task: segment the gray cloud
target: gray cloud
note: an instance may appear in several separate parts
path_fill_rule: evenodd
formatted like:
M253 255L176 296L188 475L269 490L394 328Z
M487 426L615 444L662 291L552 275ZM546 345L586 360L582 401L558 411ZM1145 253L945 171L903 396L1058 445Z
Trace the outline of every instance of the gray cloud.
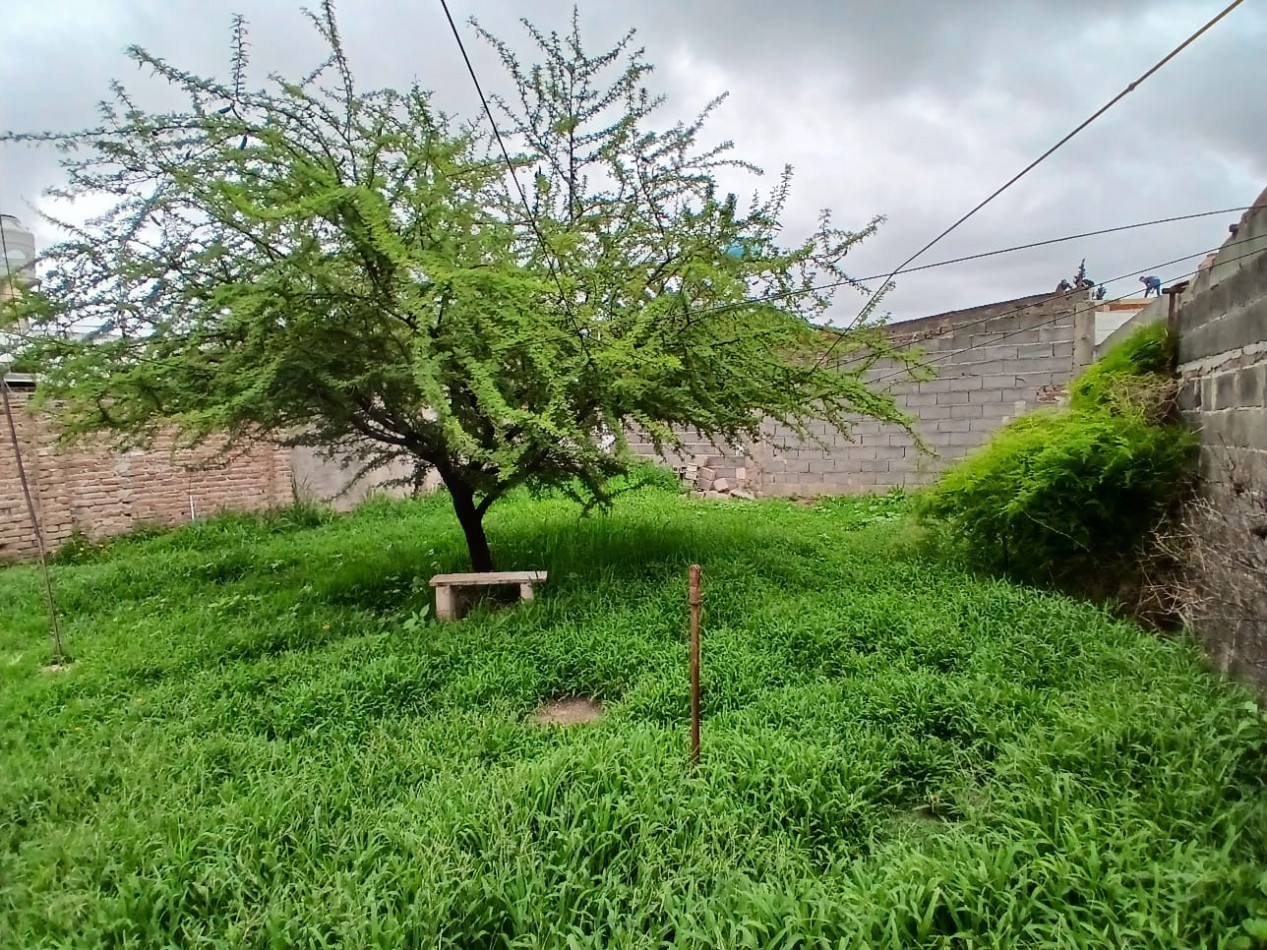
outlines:
M1222 6L1209 0L1022 0L1004 5L977 0L899 0L861 3L643 0L597 3L581 3L583 27L599 45L636 26L675 118L688 116L723 87L733 92L711 134L736 140L737 153L774 171L788 161L799 171L788 223L791 233L810 226L819 207L833 207L840 222L862 224L876 213L889 217L884 229L855 254L860 277L892 268L1118 91ZM1045 164L920 260L929 261L1144 219L1249 204L1267 179L1267 129L1262 104L1267 13L1247 3ZM0 66L0 126L11 129L66 128L88 123L110 77L145 86L122 58L122 47L135 42L197 72L224 72L230 12L240 9L252 22L254 72L294 73L311 65L320 50L294 3L275 0L44 0L6 24L8 53ZM1233 215L1131 232L904 276L887 304L897 318L912 317L1050 289L1085 256L1095 278L1115 277L1221 243ZM416 79L451 110L470 116L477 104L438 4L401 0L345 0L341 14L344 35L364 85L402 85ZM10 148L0 155L0 206L29 218L23 204L58 179L55 154ZM496 33L516 38L522 5L503 0L451 3L458 16L476 15ZM552 0L535 5L530 15L545 28L564 28L571 4ZM496 61L467 31L468 45L487 86L503 87ZM1132 277L1108 288L1114 296L1137 287ZM847 318L858 298L842 298L840 315ZM1164 277L1192 268L1176 264Z

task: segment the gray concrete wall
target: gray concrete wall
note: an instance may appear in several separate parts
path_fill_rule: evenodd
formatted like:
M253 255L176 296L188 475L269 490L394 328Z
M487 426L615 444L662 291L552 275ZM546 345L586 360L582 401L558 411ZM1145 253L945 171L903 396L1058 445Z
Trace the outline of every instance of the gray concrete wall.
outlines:
M870 376L896 397L898 405L916 420L914 428L935 454L922 454L901 427L859 418L847 433L819 425L815 432L827 448L801 442L780 425L767 426L766 457L761 459L763 493L771 495L839 494L911 487L929 483L946 467L983 443L1001 424L1040 405L1060 400L1074 369L1075 300L1065 296L1041 295L936 316L891 327L891 340L905 347L920 349L925 363L937 371L936 379L915 383L904 377L892 378L893 367L878 367Z
M1135 312L1129 319L1122 323L1096 345L1096 358L1100 358L1111 349L1140 327L1159 322L1165 322L1168 316L1169 298L1164 296L1159 298L1152 298L1148 305Z
M1093 329L1090 306L1084 297L1043 294L893 325L890 339L904 348L919 348L926 363L937 370L937 379L918 383L896 373L894 365L879 365L869 374L872 380L895 395L898 405L915 419L915 428L934 453L921 453L903 428L859 417L845 433L821 424L812 429L815 440L802 440L786 427L767 420L760 442L737 449L717 448L694 436L685 455L730 479L738 468L747 469L747 490L766 496L811 496L878 491L924 484L986 440L1004 422L1041 405L1059 401L1075 369L1075 327L1080 306L1088 319L1081 321L1089 355ZM630 444L638 454L653 455L650 445L634 436ZM692 460L669 458L671 464Z
M1187 580L1192 592L1187 611L1211 658L1224 671L1267 687L1267 363L1267 190L1240 222L1238 233L1227 240L1210 267L1194 280L1178 302L1180 409L1201 436L1201 497L1192 507L1188 525Z
M412 475L412 465L401 462L373 471L359 480L355 478L360 466L350 455L344 454L330 458L309 447L298 447L290 450L290 465L296 499L326 505L340 511L350 511L372 494L384 494L394 497L407 497L413 492L410 486L389 483ZM428 474L422 490L432 491L439 483L438 476L433 472Z

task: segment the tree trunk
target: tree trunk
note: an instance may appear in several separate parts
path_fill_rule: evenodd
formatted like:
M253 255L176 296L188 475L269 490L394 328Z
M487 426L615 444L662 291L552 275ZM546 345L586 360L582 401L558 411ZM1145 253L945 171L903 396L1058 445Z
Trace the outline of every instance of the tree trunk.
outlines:
M473 492L464 484L445 479L457 518L463 530L468 548L472 572L488 572L494 569L490 550L482 521L484 512L479 509L474 502Z

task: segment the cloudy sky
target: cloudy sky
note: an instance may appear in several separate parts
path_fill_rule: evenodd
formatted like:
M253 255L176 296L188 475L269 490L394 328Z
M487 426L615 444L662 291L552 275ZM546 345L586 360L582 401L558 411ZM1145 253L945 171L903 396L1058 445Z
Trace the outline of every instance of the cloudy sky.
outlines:
M710 129L717 139L733 138L739 154L774 172L790 162L798 173L787 223L791 233L809 227L820 207L832 207L840 224L862 224L878 213L888 218L880 234L857 251L852 274L861 278L890 270L1081 121L1224 6L1225 0L785 0L579 0L583 31L599 47L633 26L658 70L652 84L668 95L672 118L687 118L722 89L732 94ZM1267 1L1249 0L1069 145L921 259L922 263L1143 220L1249 205L1267 184ZM42 0L5 6L5 55L0 61L0 129L67 129L89 123L111 77L141 88L147 81L124 61L122 48L135 42L194 72L224 74L230 14L241 11L252 23L253 71L301 74L320 52L294 0ZM1128 293L1155 264L1220 245L1237 213L1076 242L903 276L886 306L900 320L1049 290L1085 256L1092 278L1129 277L1108 285L1110 297ZM361 85L404 85L416 78L448 109L470 116L477 104L437 0L343 0L339 11L343 30ZM0 155L0 209L31 222L43 189L59 180L56 154L8 146ZM570 1L450 0L456 18L475 15L494 32L519 42L518 17L526 12L543 28L566 28ZM505 89L496 61L464 25L469 47L486 88ZM1156 271L1166 279L1196 267L1197 260Z

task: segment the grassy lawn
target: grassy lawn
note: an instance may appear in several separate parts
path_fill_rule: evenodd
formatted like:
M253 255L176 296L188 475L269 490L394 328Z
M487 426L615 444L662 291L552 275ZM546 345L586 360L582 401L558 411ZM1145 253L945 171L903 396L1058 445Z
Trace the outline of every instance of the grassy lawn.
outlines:
M74 668L50 674L38 576L29 566L0 571L0 946L769 947L1250 946L1246 920L1267 914L1267 729L1248 695L1204 673L1191 647L1153 637L1087 604L975 576L920 551L897 504L880 498L803 507L779 503L716 505L649 491L623 500L612 515L578 520L570 504L515 498L493 509L489 530L502 567L550 570L536 603L437 627L424 615L432 573L462 568L465 551L445 499L373 504L337 520L296 512L265 519L228 518L121 544L55 571ZM688 770L685 575L692 560L705 565L704 759L697 773ZM546 729L526 721L544 699L575 694L599 696L608 711L596 724Z

